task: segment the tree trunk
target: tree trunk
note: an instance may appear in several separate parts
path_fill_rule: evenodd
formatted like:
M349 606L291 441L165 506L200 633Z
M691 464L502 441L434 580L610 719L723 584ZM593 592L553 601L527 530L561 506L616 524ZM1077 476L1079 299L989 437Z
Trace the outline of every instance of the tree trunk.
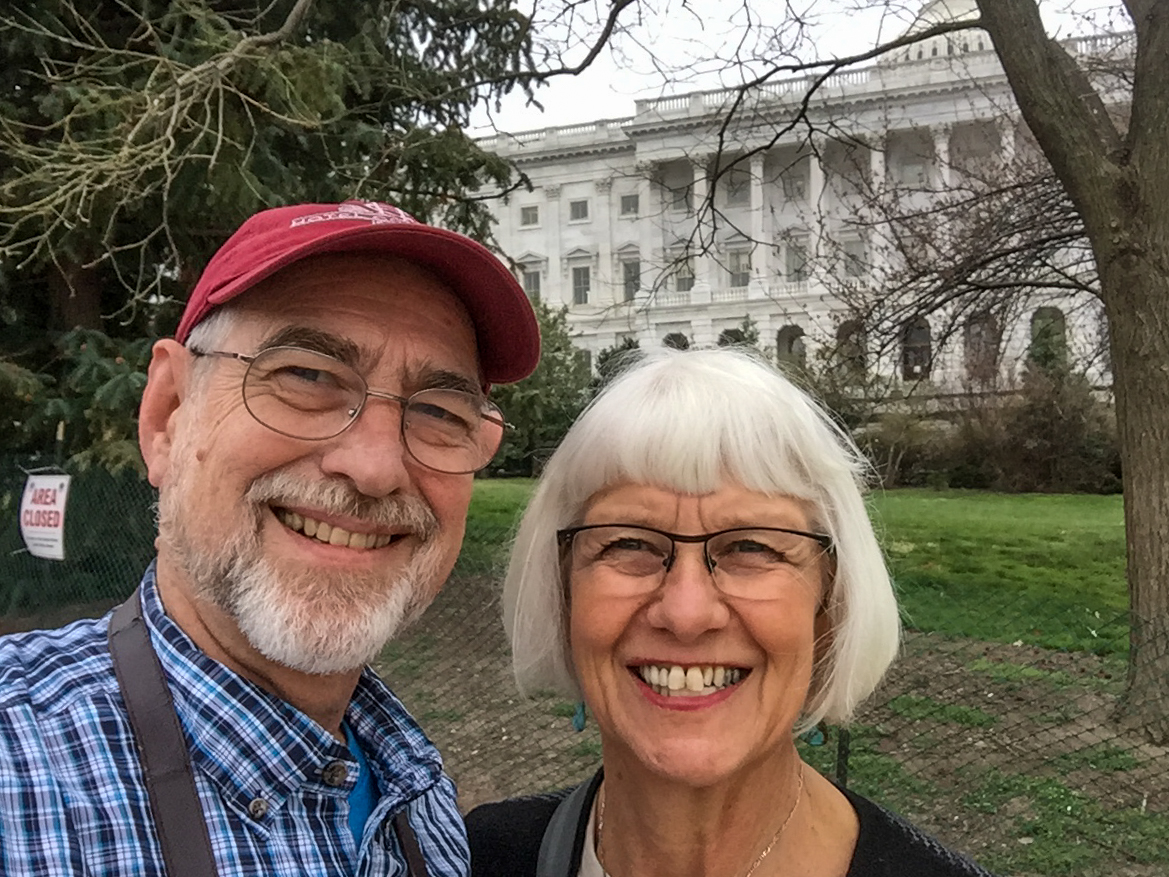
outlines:
M1169 277L1160 266L1166 262L1147 256L1139 260L1129 257L1102 273L1110 327L1114 390L1122 461L1131 629L1127 687L1120 714L1154 742L1169 743Z
M73 266L48 266L48 286L51 308L50 328L66 331L75 328L102 329L101 308L101 286L97 270Z
M989 31L1023 116L1082 217L1095 256L1110 329L1113 381L1123 474L1131 622L1129 672L1121 712L1155 742L1169 743L1169 101L1169 4L1159 0L1124 0L1135 29L1136 47L1128 127L1122 134L1092 80L1061 47L1045 35L1036 0L978 0L983 26Z

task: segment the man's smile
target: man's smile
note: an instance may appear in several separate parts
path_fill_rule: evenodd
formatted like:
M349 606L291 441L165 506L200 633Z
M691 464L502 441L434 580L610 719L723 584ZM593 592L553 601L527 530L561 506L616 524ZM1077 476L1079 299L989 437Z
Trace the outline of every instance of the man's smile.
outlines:
M408 534L372 533L356 532L309 517L287 509L276 507L271 509L278 520L289 529L326 544L361 549L374 549L384 547L402 538Z

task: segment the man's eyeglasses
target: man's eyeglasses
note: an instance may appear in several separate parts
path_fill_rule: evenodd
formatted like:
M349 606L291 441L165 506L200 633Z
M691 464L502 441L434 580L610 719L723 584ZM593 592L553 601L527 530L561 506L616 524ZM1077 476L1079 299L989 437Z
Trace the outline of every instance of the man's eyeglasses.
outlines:
M482 395L453 389L423 389L407 397L371 388L354 368L326 354L298 347L278 346L250 355L221 351L204 351L188 348L191 355L231 358L247 364L242 386L244 406L256 421L282 435L305 440L325 440L341 434L357 420L371 396L401 404L401 436L411 457L430 469L449 474L464 474L477 471L487 464L499 448L506 424L500 410Z
M592 524L559 530L557 534L558 543L571 562L571 570L595 576L596 585L620 595L643 595L657 589L676 560L678 543L701 544L705 563L720 591L734 598L773 599L791 579L809 571L815 559L832 549L832 538L826 535L775 527L743 527L696 535L681 535L642 526L619 524Z

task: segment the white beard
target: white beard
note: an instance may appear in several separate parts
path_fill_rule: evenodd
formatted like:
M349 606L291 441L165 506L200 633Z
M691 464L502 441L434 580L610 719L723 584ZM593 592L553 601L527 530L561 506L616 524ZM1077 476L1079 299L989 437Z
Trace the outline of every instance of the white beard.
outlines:
M372 661L391 638L422 613L438 590L442 553L436 516L427 504L417 497L389 497L377 500L358 494L346 481L305 482L278 471L253 481L244 499L247 519L227 528L231 534L212 546L195 544L184 527L182 510L196 474L187 465L160 496L160 536L189 580L195 596L212 603L231 617L252 647L269 660L304 673L326 675L353 671ZM260 532L270 505L302 505L338 514L354 515L379 526L408 527L419 545L403 570L396 571L346 572L324 569L282 567L264 555ZM195 459L177 453L173 459Z

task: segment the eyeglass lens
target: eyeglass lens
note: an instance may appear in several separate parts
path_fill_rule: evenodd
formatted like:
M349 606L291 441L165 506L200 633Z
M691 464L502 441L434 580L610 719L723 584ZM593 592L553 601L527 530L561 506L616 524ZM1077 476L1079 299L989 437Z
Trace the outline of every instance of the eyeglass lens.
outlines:
M719 589L732 596L761 597L806 571L823 550L814 538L780 530L742 528L713 535L704 543L705 555ZM608 585L630 594L656 590L671 565L676 549L673 539L664 533L632 526L614 525L577 530L572 539L572 558L574 571L594 574Z
M370 391L361 375L348 365L329 356L305 349L281 347L268 349L255 356L244 378L243 392L246 408L258 422L282 434L301 439L328 439L346 430L363 410L369 395L396 400L402 404L401 429L408 452L423 465L446 473L469 473L484 467L498 449L504 428L497 409L483 398L459 390L425 389L405 399L382 391Z

